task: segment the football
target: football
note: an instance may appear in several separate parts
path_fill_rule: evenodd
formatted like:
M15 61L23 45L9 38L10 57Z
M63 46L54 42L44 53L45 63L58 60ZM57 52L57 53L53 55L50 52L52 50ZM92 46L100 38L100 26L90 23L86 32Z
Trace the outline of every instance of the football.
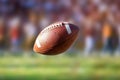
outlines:
M34 46L33 48L34 52L46 55L56 55L61 53L67 50L72 44L76 39L78 35L79 31L79 28L75 25L68 22L58 22L53 24L52 24L47 27L41 31L36 39L35 44L34 42Z

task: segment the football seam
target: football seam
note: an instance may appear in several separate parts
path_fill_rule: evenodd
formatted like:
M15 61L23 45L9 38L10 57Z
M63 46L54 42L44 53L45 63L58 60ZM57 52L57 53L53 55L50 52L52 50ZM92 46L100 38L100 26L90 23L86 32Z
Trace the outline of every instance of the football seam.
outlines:
M53 29L59 27L64 27L62 26L64 22L58 22L53 24L52 24L45 28L41 33L44 33L45 31Z

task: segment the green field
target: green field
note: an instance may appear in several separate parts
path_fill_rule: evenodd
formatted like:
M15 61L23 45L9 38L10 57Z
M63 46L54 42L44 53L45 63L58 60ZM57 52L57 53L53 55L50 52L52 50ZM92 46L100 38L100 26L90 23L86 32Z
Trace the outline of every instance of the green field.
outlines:
M87 57L83 57L79 55L75 56L62 55L54 56L44 56L40 55L30 56L25 56L21 55L19 56L5 55L0 57L0 80L11 80L9 79L16 80L14 79L21 80L41 80L81 80L79 79L84 80L114 80L118 79L120 80L120 57L112 57L108 56L104 57L93 57L95 56Z

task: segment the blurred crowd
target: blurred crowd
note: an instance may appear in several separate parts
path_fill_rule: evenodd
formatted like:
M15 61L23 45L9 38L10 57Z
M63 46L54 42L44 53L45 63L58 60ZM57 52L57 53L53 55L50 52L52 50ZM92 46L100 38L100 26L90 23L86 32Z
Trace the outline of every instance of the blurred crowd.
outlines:
M59 21L68 21L73 23L79 26L80 30L79 41L77 41L79 48L82 44L82 47L84 47L84 51L85 55L88 55L99 48L103 54L108 52L112 54L113 53L120 54L120 4L120 0L0 0L0 49L3 50L19 51L20 50L32 50L32 47L34 43L36 37L42 29L52 23Z

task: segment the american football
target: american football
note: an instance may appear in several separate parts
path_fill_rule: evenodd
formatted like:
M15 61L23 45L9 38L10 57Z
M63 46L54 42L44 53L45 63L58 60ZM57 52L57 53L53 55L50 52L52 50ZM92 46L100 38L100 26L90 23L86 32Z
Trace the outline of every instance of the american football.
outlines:
M68 22L59 22L52 24L47 27L41 31L37 38L36 39L36 40L34 44L33 50L38 53L46 55L56 55L62 53L68 49L76 39L78 35L79 31L79 28L75 25Z

